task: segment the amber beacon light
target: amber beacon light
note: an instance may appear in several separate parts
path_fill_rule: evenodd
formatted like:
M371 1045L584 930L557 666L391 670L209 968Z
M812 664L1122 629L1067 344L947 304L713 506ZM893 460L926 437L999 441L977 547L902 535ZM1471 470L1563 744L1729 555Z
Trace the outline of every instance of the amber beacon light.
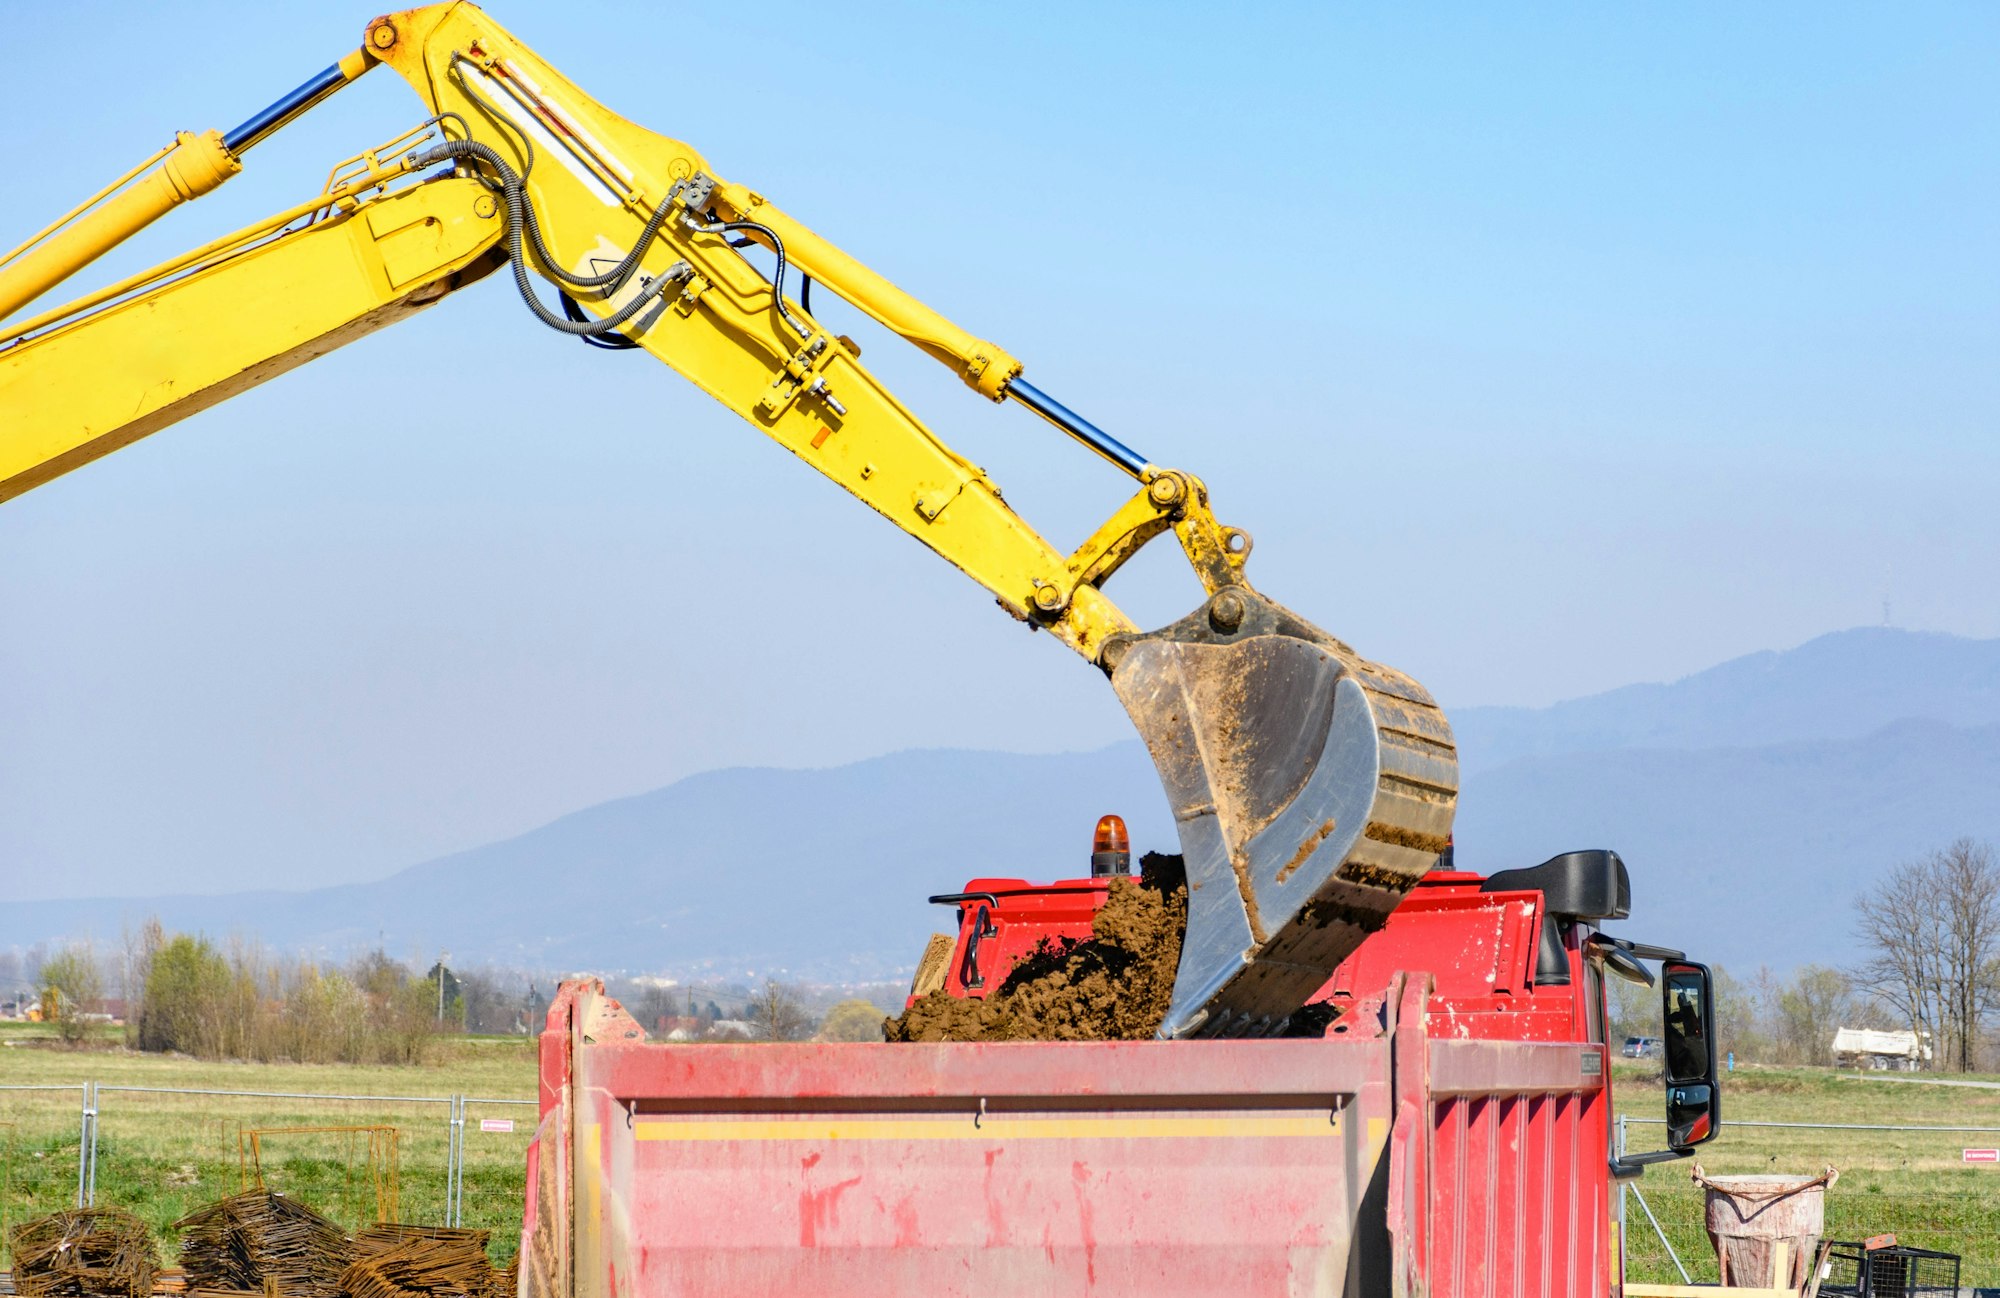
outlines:
M1091 860L1091 877L1124 876L1131 874L1131 856L1126 825L1119 815L1104 815L1098 822L1094 833Z

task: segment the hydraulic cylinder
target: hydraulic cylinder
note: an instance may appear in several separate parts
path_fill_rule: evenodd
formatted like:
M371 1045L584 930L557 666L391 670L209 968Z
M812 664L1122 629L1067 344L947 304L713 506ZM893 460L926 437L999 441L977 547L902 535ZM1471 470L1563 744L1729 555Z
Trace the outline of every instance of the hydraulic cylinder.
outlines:
M5 319L175 207L210 192L241 169L241 164L226 148L219 132L211 131L198 136L188 132L178 132L177 143L156 168L0 270L0 319Z

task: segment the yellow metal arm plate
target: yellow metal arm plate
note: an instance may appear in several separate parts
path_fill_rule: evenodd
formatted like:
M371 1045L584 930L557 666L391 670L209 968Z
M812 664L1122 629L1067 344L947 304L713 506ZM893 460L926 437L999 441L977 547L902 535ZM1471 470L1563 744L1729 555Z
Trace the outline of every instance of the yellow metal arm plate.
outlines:
M367 204L354 216L337 215L121 301L0 351L0 502L14 496L421 309L455 287L490 271L501 228L488 191L473 179L445 179L401 190Z
M698 217L676 210L641 263L642 273L614 294L572 292L587 313L616 312L649 278L672 274L675 286L621 331L991 591L1005 610L1046 629L1092 662L1108 637L1137 629L1096 587L1163 526L1168 510L1147 518L1142 500L1126 505L1074 556L1063 554L1007 506L994 483L933 433L797 303L785 298L724 234L693 228L720 219L757 222L756 241L769 249L782 239L794 265L949 367L981 395L998 400L1021 366L1007 351L968 333L745 188L714 179ZM38 331L0 352L0 501L16 495L406 315L504 263L505 207L479 178L466 174L345 201L336 215L257 243L247 235L186 274L172 271L98 295L29 323ZM397 13L369 24L364 53L401 73L454 135L466 132L507 159L520 175L554 262L576 275L598 274L620 261L676 185L714 174L689 145L640 128L603 108L468 2Z
M1035 607L1038 586L1072 587L1065 556L1008 507L984 472L951 449L794 301L780 310L771 283L724 235L695 232L675 214L644 258L643 273L656 277L685 261L691 274L621 332L986 587L1015 616L1034 620L1092 661L1106 636L1136 628L1093 587L1085 586L1056 611ZM411 83L436 114L455 113L521 174L552 258L574 274L602 273L638 242L645 221L680 182L715 174L691 146L639 127L602 107L469 2L392 14L370 26L366 47ZM718 183L708 220L755 219L785 238L790 261L954 368L982 392L1019 370L1011 356L969 335L739 187ZM637 281L608 299L572 289L585 309L602 317L628 301ZM834 403L810 391L822 381Z

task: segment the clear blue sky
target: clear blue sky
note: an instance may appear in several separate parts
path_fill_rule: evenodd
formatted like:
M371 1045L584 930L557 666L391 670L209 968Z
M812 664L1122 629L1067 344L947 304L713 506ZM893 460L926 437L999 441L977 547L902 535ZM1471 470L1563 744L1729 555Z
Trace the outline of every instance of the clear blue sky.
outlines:
M940 308L1022 354L1035 381L1158 460L1203 474L1225 519L1254 532L1259 586L1457 705L1551 702L1882 619L1970 636L2000 636L2000 322L1998 10L1990 6L927 6L516 4L494 15L614 109L681 139ZM1017 630L971 585L649 359L590 351L534 325L500 279L0 508L0 898L321 883L370 876L725 763L821 765L910 746L1087 749L1130 733L1107 687L1060 647ZM371 11L343 4L18 6L9 16L0 246L22 237L181 128L227 128L354 45ZM869 361L1059 543L1074 544L1122 498L1124 482L1018 409L990 409L917 354L865 333ZM71 287L145 264L316 191L330 165L415 121L416 99L378 71L250 155L245 173ZM1178 617L1197 590L1164 549L1111 587L1142 622ZM682 621L680 598L740 601L740 623Z

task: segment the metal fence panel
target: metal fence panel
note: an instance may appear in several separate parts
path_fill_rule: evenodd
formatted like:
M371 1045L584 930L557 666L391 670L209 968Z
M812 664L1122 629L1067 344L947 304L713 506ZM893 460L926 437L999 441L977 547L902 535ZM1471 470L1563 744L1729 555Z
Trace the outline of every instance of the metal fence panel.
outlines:
M379 1219L487 1229L495 1262L503 1264L518 1251L527 1150L536 1122L536 1101L456 1096L376 1096L82 1084L0 1087L0 1267L7 1265L4 1228L67 1207L95 1204L131 1210L152 1228L163 1262L175 1258L172 1222L211 1202L257 1184L288 1194L351 1231Z
M165 1262L174 1256L171 1222L258 1179L249 1148L256 1132L263 1184L294 1196L351 1231L385 1213L405 1222L474 1227L492 1232L491 1256L502 1264L518 1251L527 1150L538 1114L535 1100L453 1096L370 1096L103 1086L84 1082L70 1085L0 1086L0 1266L6 1266L5 1228L58 1209L92 1203L135 1211L153 1230ZM1960 1254L1968 1286L2000 1286L2000 1167L1962 1161L1967 1146L2000 1146L2000 1127L1732 1121L1701 1156L1711 1173L1811 1174L1832 1163L1843 1176L1826 1201L1826 1238L1856 1240L1894 1229L1902 1244ZM1628 1275L1638 1281L1715 1283L1718 1267L1704 1229L1704 1193L1686 1177L1687 1163L1659 1165L1620 1198ZM1646 1147L1662 1120L1628 1115L1619 1121L1619 1147ZM392 1167L380 1132L395 1130Z
M1825 1239L1854 1241L1893 1231L1901 1244L1957 1254L1963 1258L1963 1285L2000 1287L2000 1168L1962 1161L1965 1147L2000 1146L2000 1127L1867 1124L1817 1124L1726 1120L1721 1138L1695 1155L1711 1174L1811 1175L1831 1164L1841 1177L1825 1198ZM1718 1260L1705 1232L1705 1193L1688 1178L1689 1162L1654 1165L1636 1186L1624 1215L1628 1276L1638 1282L1685 1283L1676 1257L1694 1283L1718 1283ZM1631 1148L1657 1146L1662 1119L1627 1117Z
M6 1243L7 1229L30 1219L79 1204L79 1193L85 1172L86 1130L83 1115L86 1086L78 1084L39 1086L0 1085L0 1266L12 1266Z
M461 1103L462 1130L455 1211L455 1224L492 1231L491 1255L503 1262L518 1252L523 1213L527 1150L534 1134L538 1113L536 1101L465 1097Z
M151 1226L165 1258L173 1254L172 1222L202 1206L260 1183L299 1200L350 1231L383 1217L439 1225L447 1219L449 1097L328 1095L105 1086L96 1088L96 1144L94 1202L133 1211Z

